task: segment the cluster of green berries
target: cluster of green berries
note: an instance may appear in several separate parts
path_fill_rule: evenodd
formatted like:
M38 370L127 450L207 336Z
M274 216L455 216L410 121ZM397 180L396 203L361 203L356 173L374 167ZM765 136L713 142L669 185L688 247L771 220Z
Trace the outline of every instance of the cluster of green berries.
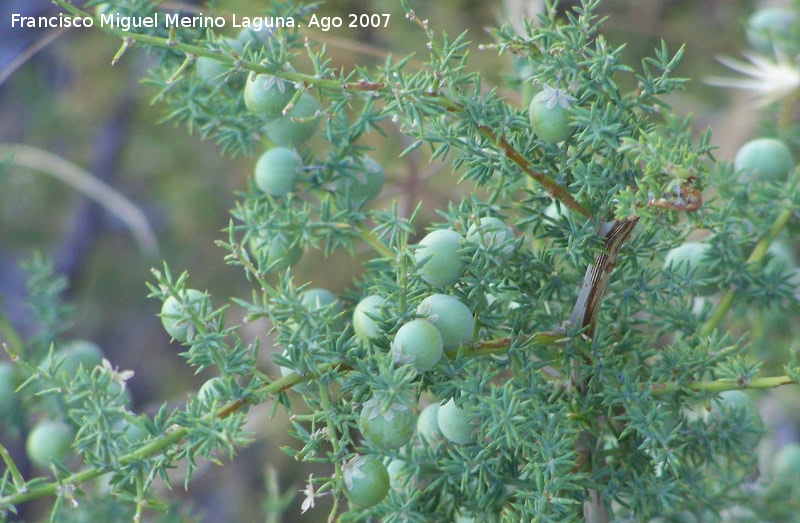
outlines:
M475 440L476 427L469 413L452 398L442 404L434 402L415 415L414 407L397 402L385 405L376 395L363 403L357 424L366 444L380 451L399 449L413 442L415 431L420 445L432 445L442 442L458 445L470 444ZM416 307L416 317L400 326L390 344L395 365L411 365L418 374L433 370L447 351L451 351L470 343L475 331L474 315L467 305L454 296L435 292L423 299ZM431 232L420 241L413 253L420 279L435 287L446 288L456 285L465 270L465 260L462 251L466 246L483 249L500 261L506 261L514 252L514 234L506 224L493 216L478 219L469 229L465 237L450 229L440 229ZM396 459L385 464L373 458L359 455L346 465L345 471L346 493L354 504L370 507L384 499L390 487L400 490L405 463ZM375 339L384 336L386 298L376 295L368 295L355 306L352 322L355 336L368 345L374 343Z
M733 164L734 169L741 180L755 184L778 184L785 183L796 165L787 146L781 141L771 138L759 138L746 142L736 153ZM692 293L701 297L712 295L720 290L717 281L722 272L712 261L711 243L707 240L700 242L687 242L669 251L665 257L664 268L688 280ZM769 252L770 258L780 258L786 261L789 267L795 266L790 256L782 256L780 243L772 243Z
M9 362L0 362L0 417L5 418L15 425L23 424L22 420L27 411L34 412L32 423L29 428L25 442L26 454L31 463L46 470L53 462L66 463L73 455L72 445L76 435L76 426L62 411L61 407L52 395L33 396L25 391L38 388L39 379L37 375L32 375L21 367ZM91 341L79 339L61 343L37 365L40 371L67 381L73 380L81 369L91 373L94 368L102 364L105 356L101 348ZM111 382L109 390L123 395L123 403L130 405L131 401L128 392L117 383ZM27 404L34 398L39 398L36 405Z

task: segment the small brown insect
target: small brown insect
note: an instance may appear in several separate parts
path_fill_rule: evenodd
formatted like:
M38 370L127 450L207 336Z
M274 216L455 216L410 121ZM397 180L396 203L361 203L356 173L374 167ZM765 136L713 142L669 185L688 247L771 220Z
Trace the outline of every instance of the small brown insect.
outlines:
M693 212L698 210L702 204L702 196L700 191L696 188L685 185L676 190L672 198L661 197L657 199L653 198L648 202L650 206L658 207L685 212Z

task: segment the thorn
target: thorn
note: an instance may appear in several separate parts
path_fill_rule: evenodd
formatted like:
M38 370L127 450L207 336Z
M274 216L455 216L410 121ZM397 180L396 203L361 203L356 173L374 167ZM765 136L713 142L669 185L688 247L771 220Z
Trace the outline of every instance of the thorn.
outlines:
M133 45L133 39L127 37L123 39L123 43L122 45L113 58L111 64L113 66L117 65L117 64L124 53L129 47Z

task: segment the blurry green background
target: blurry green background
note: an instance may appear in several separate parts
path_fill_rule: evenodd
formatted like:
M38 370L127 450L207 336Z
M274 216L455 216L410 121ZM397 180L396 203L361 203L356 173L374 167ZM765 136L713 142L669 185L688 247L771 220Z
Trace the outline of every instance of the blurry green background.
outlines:
M47 254L70 279L68 298L76 307L76 322L68 337L87 338L101 345L115 365L137 372L129 384L138 412L165 401L180 402L212 375L196 375L178 355L182 347L170 343L157 316L161 303L146 298L150 269L167 261L175 274L188 269L191 287L207 290L218 307L232 296L249 297L253 289L240 270L223 264L224 251L213 244L223 238L236 197L234 193L246 188L254 162L253 157L223 157L218 147L162 120L164 107L150 104L154 92L140 83L151 59L135 48L127 52L116 67L109 65L121 41L98 30L79 29L67 31L10 29L10 12L56 13L49 0L4 0L0 7L0 143L24 144L46 150L94 173L130 199L144 212L158 237L158 254L144 254L122 223L90 202L80 193L49 176L18 167L9 168L0 179L0 295L3 309L23 333L28 327L18 264L36 250ZM623 59L634 68L665 39L672 53L684 42L688 49L676 74L692 79L687 90L669 100L684 115L693 114L696 130L713 126L718 158L731 160L737 147L754 135L758 116L748 96L705 86L701 80L707 74L727 74L715 60L716 55L738 56L745 48L743 23L757 4L749 1L717 0L606 0L601 11L610 17L603 31L612 45L628 43ZM265 471L268 463L277 469L282 489L300 490L313 468L292 463L277 449L291 444L281 420L266 423L264 407L253 411L251 427L259 438L232 463L200 470L186 494L178 484L172 496L186 497L206 521L264 521ZM477 46L491 41L487 28L540 7L541 2L461 0L409 1L420 17L429 19L434 30L454 36L468 29L473 69L484 71L487 85L498 85L502 94L518 104L521 96L507 86L514 73L509 58ZM319 14L392 13L389 28L358 32L345 28L328 32L308 31L310 38L327 43L334 64L347 70L355 64L380 64L390 52L395 58L414 51L421 62L426 54L419 29L404 19L399 3L386 0L331 1L322 5ZM435 220L435 210L472 189L457 185L448 167L429 163L423 155L397 159L404 143L388 121L383 124L391 139L370 138L375 157L385 166L389 182L376 206L397 198L406 212L423 200L425 220ZM344 254L327 259L306 255L295 269L297 280L342 292L360 271L360 261ZM267 1L217 1L218 12L256 16ZM275 376L269 362L268 324L259 321L242 328L245 339L262 338L265 370ZM300 495L282 521L322 521L327 514L322 508L300 516ZM54 40L26 58L22 53L51 36ZM239 322L243 312L232 306L228 322ZM31 519L39 512L29 507Z

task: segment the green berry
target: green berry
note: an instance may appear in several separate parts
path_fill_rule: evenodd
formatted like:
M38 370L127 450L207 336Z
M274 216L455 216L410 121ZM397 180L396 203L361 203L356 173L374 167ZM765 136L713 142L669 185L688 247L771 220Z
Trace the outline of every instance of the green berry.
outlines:
M307 394L315 387L315 383L303 382L292 387L292 390L302 394ZM279 367L282 378L296 373L303 376L306 372L302 369L285 367L281 365ZM292 361L288 350L284 350L281 356Z
M200 79L207 84L213 87L219 87L223 85L227 79L227 75L231 72L232 67L212 58L202 56L197 59L195 67L197 74ZM232 38L222 38L224 44L220 47L224 50L219 51L221 55L227 55L231 52L241 55L244 49L244 45ZM230 47L230 51L226 50Z
M746 418L755 428L759 429L763 428L763 422L755 402L751 398L746 392L739 390L730 390L719 393L718 401L713 404L709 414L710 419L721 419L728 418L734 411L743 410ZM743 439L743 443L746 448L752 450L758 445L761 435L757 433L746 433Z
M383 187L385 180L385 174L383 169L380 164L371 159L367 158L363 160L363 168L359 168L354 165L352 169L343 174L336 182L337 187L342 193L346 191L354 208L359 208L377 197L380 193Z
M367 344L371 339L382 335L383 331L376 321L372 318L381 316L381 310L385 302L383 297L375 295L371 295L364 298L358 303L354 310L353 317L353 327L356 337Z
M249 42L254 42L261 46L266 45L270 42L270 38L273 34L274 28L265 26L258 30L251 28L243 28L237 35L236 39L243 47Z
M780 448L773 458L771 471L773 483L774 482L784 485L796 485L800 480L800 444L796 443L790 443Z
M501 262L507 261L513 254L515 247L513 243L514 236L511 228L498 218L492 217L483 217L476 223L471 225L466 236L466 241L473 244L486 251L497 256Z
M344 307L341 301L330 290L319 288L310 288L303 291L300 296L300 300L306 309L313 314L321 314L323 311L332 318L337 317L336 323L341 325L342 315L344 311Z
M293 84L277 76L265 74L258 74L251 72L245 84L244 93L245 106L253 113L268 119L274 119L281 116L284 109L292 99L296 90Z
M544 142L557 143L564 141L569 137L573 129L570 125L571 118L568 107L572 97L567 95L561 90L548 88L534 95L529 107L529 119L535 136Z
M224 385L224 379L221 377L215 377L206 381L200 388L197 395L198 399L203 403L212 403L221 400L222 398L220 391Z
M303 250L301 246L292 242L282 233L278 233L268 237L260 233L258 237L251 237L249 244L251 253L253 253L258 261L259 269L269 272L283 271L297 263L303 255Z
M704 281L716 278L716 272L709 267L710 261L707 254L710 245L706 243L699 243L687 242L669 251L665 257L664 268L673 272L684 278L691 272L693 276L691 282L691 288L694 293L700 296L707 296L715 293L718 289L715 283Z
M25 446L27 455L33 464L46 469L52 460L62 462L70 456L74 434L74 430L66 422L55 420L45 420L36 424L28 435Z
M468 444L474 441L474 436L475 428L466 412L456 405L455 401L453 399L439 407L437 414L437 419L440 431L444 437L456 444Z
M797 15L791 10L778 7L769 7L756 10L747 21L745 34L748 41L754 49L763 53L772 54L776 45L779 49L783 43L792 37L792 29L797 20Z
M345 495L356 505L367 508L378 504L387 496L390 484L388 471L385 466L375 458L363 456L356 456L342 466L345 485Z
M455 349L471 341L475 324L473 314L466 305L453 296L441 294L434 294L424 299L417 309L419 314L427 318L430 323L438 330L442 338L443 346L445 350Z
M293 108L285 115L280 116L264 125L262 129L274 144L287 147L295 147L304 143L312 137L318 128L320 119L316 116L320 107L318 101L311 95L303 92Z
M90 373L93 368L101 363L104 356L103 350L93 342L86 340L79 339L69 341L64 343L55 351L54 356L55 361L64 360L58 369L58 373L65 375L70 379L75 376L79 368L82 367ZM48 357L42 365L46 369L51 370L49 366L50 362Z
M294 150L283 147L276 147L265 152L258 160L255 167L255 183L264 193L274 196L284 196L293 190L303 167L301 158Z
M398 449L410 441L413 436L415 425L415 416L407 406L396 403L384 410L376 396L364 403L359 419L359 428L366 441L379 449Z
M401 492L405 490L408 483L408 478L410 470L407 463L401 459L397 458L390 460L386 466L387 472L389 476L390 487L396 491Z
M301 293L300 298L302 304L312 311L333 306L333 310L335 314L343 313L343 306L336 296L330 290L319 288L308 288Z
M781 182L785 181L790 173L794 168L794 162L788 148L780 141L769 138L761 138L745 143L738 151L734 160L734 167L736 171L760 181Z
M184 297L181 301L172 296L168 297L164 302L161 311L161 321L167 333L174 339L180 341L187 341L194 337L194 327L192 323L192 316L188 308L193 309L196 313L200 314L211 306L209 296L199 290L191 289L187 289Z
M441 438L441 434L438 423L438 411L441 406L437 403L432 403L423 409L420 413L417 419L417 433L420 439L429 444L432 444Z
M418 372L424 372L434 367L442 357L443 351L442 337L437 329L427 321L419 319L415 319L400 327L395 336L392 346L395 361L400 364L412 364Z
M432 231L422 239L414 253L415 260L419 268L420 275L424 281L435 286L452 286L459 280L466 265L460 254L462 236L449 229Z

